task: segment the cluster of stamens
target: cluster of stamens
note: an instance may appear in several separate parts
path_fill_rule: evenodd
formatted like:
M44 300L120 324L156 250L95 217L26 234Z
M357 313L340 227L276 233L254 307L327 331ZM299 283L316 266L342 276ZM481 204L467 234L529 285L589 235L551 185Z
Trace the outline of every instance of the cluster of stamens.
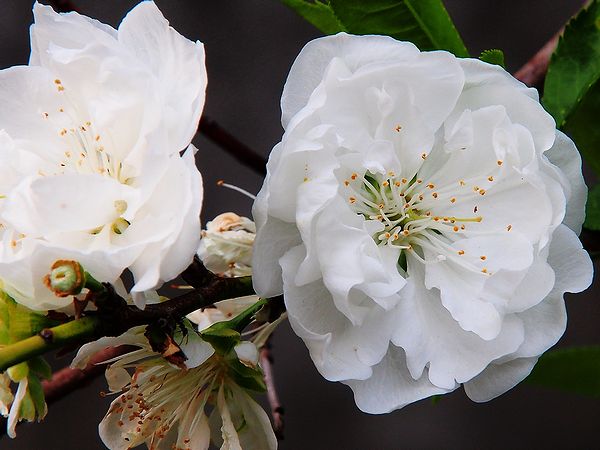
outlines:
M42 113L42 119L50 122L57 127L57 133L66 146L61 159L54 175L71 172L82 173L95 173L112 178L123 184L130 184L132 180L125 175L123 169L123 164L107 152L105 148L105 139L110 140L110 135L101 135L95 128L90 120L78 120L82 115L78 111L74 103L70 101L61 80L55 79L54 83L59 93L64 96L67 107L61 106L55 111L46 111ZM119 216L113 223L109 224L111 231L115 234L122 234L129 225L128 221ZM115 205L115 211L120 215L126 211L127 205L124 200L116 200ZM104 226L89 230L90 234L97 234L101 232ZM44 176L49 175L41 170L37 174ZM65 127L66 122L71 126Z
M375 220L383 224L383 230L377 232L372 238L379 245L388 245L404 251L409 251L418 259L425 263L422 253L414 248L428 249L438 255L436 261L440 261L450 258L469 268L485 274L491 274L486 267L477 267L463 258L466 252L451 246L453 242L461 238L451 236L472 233L481 234L482 230L472 229L472 225L481 223L485 218L478 213L478 205L473 206L473 216L461 217L434 214L444 204L454 206L466 202L473 202L475 194L486 196L486 189L482 187L484 182L490 185L496 180L493 175L470 180L458 180L454 185L439 187L416 176L411 179L400 177L391 171L385 174L367 172L363 174L353 173L343 181L348 201L356 213L363 216L367 220ZM488 259L486 255L477 255L477 259L482 262ZM507 231L511 230L512 226L508 224ZM502 161L498 161L498 166L502 166Z

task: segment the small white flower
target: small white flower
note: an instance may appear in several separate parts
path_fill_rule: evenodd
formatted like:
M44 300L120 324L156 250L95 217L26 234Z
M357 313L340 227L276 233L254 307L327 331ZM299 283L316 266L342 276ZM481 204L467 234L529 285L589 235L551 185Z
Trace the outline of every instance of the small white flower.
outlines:
M91 355L107 346L132 345L139 349L116 358L106 370L106 376L111 392L118 394L99 427L100 435L105 445L112 450L123 450L146 444L149 449L189 450L207 449L211 441L223 443L222 450L247 449L275 449L277 445L268 417L258 404L228 376L228 368L223 358L215 354L211 345L205 342L191 329L186 337L180 337L182 350L188 358L184 369L173 365L152 350L144 335L145 326L133 328L117 338L103 338L93 343L83 345L73 363L74 367L84 367ZM253 343L245 341L235 346L235 352L244 364L255 368L258 362L258 353ZM205 411L212 407L213 411L210 420ZM126 369L133 369L133 375Z
M524 86L499 67L471 59L458 59L446 52L421 52L413 45L386 37L338 35L315 40L304 48L291 69L282 98L284 137L270 155L268 174L253 210L258 229L253 260L255 291L265 298L283 293L292 327L304 340L320 373L329 380L346 382L353 390L358 407L369 413L384 413L428 396L449 392L464 384L467 394L475 401L487 401L511 388L529 374L538 357L562 336L566 323L563 293L583 291L591 282L592 266L577 237L582 225L586 195L578 152L569 138L555 130L555 123L539 104L537 92Z
M198 255L208 269L217 274L230 277L251 275L252 249L256 231L254 222L248 218L229 212L219 215L205 225L207 230L203 230Z
M69 303L69 298L60 299L43 287L42 278L56 259L78 260L97 280L114 282L126 267L133 272L135 283L132 293L141 293L177 276L191 261L198 244L199 216L202 198L201 177L194 163L194 149L191 144L204 104L206 81L203 44L186 39L171 28L154 3L147 1L139 4L126 17L117 30L76 13L57 14L49 7L36 3L34 7L35 22L31 29L32 50L29 65L0 70L0 195L0 220L2 227L0 254L0 274L6 289L17 301L37 310L58 308Z

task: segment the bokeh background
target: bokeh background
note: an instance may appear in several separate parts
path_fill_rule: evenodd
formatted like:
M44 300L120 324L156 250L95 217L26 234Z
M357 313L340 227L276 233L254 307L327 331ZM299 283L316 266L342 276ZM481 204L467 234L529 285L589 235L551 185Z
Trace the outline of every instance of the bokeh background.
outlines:
M529 386L520 386L490 403L476 404L469 401L461 389L446 396L437 404L425 400L388 415L374 416L364 414L355 408L350 388L323 380L313 367L303 343L295 337L286 324L275 333L274 348L276 382L285 410L286 424L285 439L279 447L284 450L441 449L585 449L600 448L598 434L600 401ZM320 33L276 0L156 0L163 13L177 30L188 38L206 43L209 84L205 113L265 157L282 134L279 118L279 98L289 67L302 46ZM446 5L472 54L491 48L504 49L508 70L515 71L555 33L580 6L582 0L446 0ZM44 423L19 426L17 440L0 439L0 449L12 450L92 450L104 448L97 434L97 425L107 409L109 399L100 398L99 392L105 388L104 379L99 380L53 405ZM250 200L234 192L215 186L218 179L229 181L252 192L258 192L263 179L199 135L194 142L199 149L197 160L205 182L204 222L229 209L249 216L251 207ZM0 0L0 68L27 63L29 51L28 26L32 22L31 0ZM579 345L600 343L600 305L597 286L582 295L568 297L569 327L559 345ZM74 0L81 12L115 26L137 0ZM62 358L62 365L68 364L69 358Z

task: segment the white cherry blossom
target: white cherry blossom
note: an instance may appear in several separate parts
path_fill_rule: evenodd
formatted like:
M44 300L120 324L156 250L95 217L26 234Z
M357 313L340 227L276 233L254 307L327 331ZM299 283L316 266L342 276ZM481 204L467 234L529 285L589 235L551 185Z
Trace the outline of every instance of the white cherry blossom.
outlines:
M201 177L194 163L194 148L190 145L204 105L206 82L203 44L185 39L171 27L153 2L145 1L136 6L116 29L76 13L58 14L49 7L36 3L34 7L35 22L31 28L31 56L29 65L0 70L0 95L3 101L0 111L0 221L2 225L0 256L0 275L5 290L20 303L37 310L61 307L69 303L69 298L60 299L43 287L42 278L56 259L78 260L99 281L114 282L126 268L130 269L136 279L132 291L143 305L143 292L177 276L191 261L199 243L199 215L202 199Z
M106 377L110 390L116 397L99 427L100 436L105 445L112 450L124 450L144 444L150 449L200 450L209 448L211 440L224 450L253 449L269 450L277 448L277 442L268 417L265 412L244 389L239 386L228 375L228 368L222 357L216 354L212 346L201 339L193 330L189 329L185 337L180 335L175 337L187 359L184 368L175 366L153 351L144 335L145 327L140 325L117 337L106 337L82 346L72 364L75 367L83 368L94 353L109 346L129 345L134 346L136 350L115 358L107 368ZM255 368L258 363L258 349L252 341L241 341L234 349L237 356L244 365ZM231 299L221 308L223 312L234 309L239 312L247 302ZM214 315L204 317L201 330L220 320L226 320L230 317ZM212 408L210 416L206 412Z
M283 138L270 155L267 178L253 208L258 230L253 263L256 294L267 297L284 293L289 319L296 333L303 339L318 370L328 380L345 382L353 389L358 407L369 413L384 413L428 396L450 392L463 384L470 399L484 402L511 388L529 374L539 355L557 342L566 327L564 292L580 292L591 283L591 261L577 238L583 219L586 194L579 155L573 143L555 128L554 120L541 108L537 92L514 79L502 68L471 59L459 59L444 51L420 52L414 45L379 36L354 36L341 34L312 41L303 49L291 69L282 97Z

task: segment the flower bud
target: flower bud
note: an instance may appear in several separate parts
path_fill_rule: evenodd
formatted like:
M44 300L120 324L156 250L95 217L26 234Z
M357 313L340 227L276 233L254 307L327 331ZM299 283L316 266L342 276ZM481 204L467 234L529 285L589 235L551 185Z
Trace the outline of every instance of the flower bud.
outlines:
M206 228L203 232L198 255L209 270L220 275L230 277L251 275L252 248L256 229L253 221L245 217L240 216L231 212L219 215L206 224Z

